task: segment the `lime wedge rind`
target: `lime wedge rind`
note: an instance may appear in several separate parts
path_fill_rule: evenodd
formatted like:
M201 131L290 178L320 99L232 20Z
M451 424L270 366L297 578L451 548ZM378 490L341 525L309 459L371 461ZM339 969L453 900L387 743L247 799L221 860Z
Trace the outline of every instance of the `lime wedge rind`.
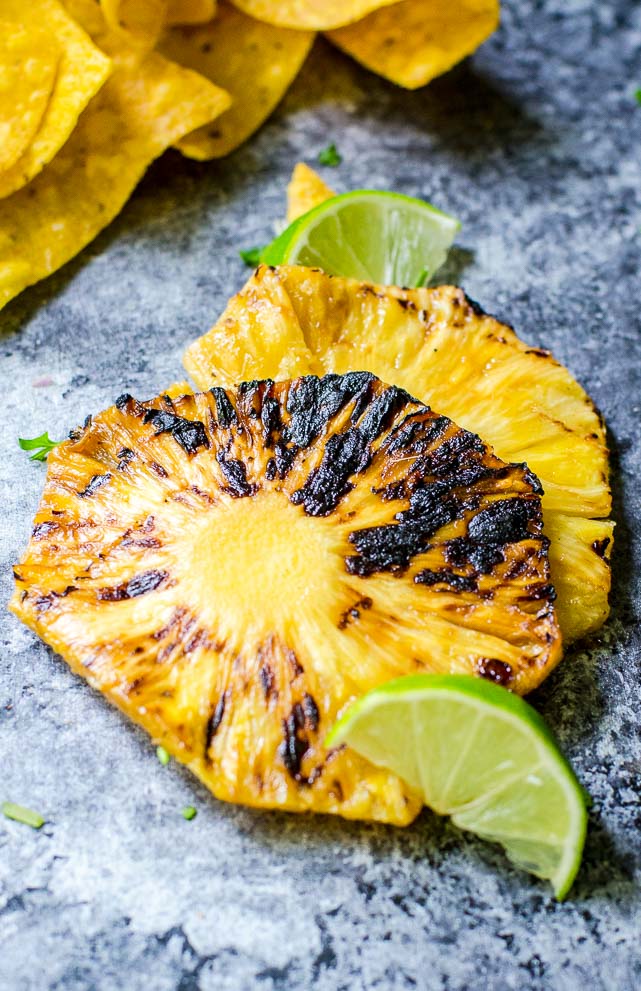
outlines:
M567 895L579 867L587 828L587 797L542 717L523 699L492 683L461 675L412 675L382 685L354 703L337 722L325 741L328 748L347 743L371 761L399 774L437 813L451 815L454 824L487 840L501 844L514 864L550 882L559 901ZM504 759L503 750L510 750L511 759ZM467 759L461 760L461 746Z
M447 253L461 224L454 218L425 201L396 193L374 190L357 190L330 198L299 217L262 251L260 261L267 265L297 264L321 268L329 274L389 285L415 286L425 284L445 261Z

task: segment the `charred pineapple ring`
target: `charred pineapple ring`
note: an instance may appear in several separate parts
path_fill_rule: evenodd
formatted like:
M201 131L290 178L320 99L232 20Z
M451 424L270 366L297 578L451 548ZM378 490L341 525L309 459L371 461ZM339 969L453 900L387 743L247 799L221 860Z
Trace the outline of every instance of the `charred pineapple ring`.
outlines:
M504 464L474 435L366 372L282 381L248 381L235 388L141 403L126 395L51 453L45 490L27 553L17 568L13 610L71 665L196 773L219 798L258 806L331 812L404 824L416 814L420 803L399 780L344 749L326 752L321 742L346 702L397 675L421 670L472 672L525 692L538 684L560 657L560 636L555 617L537 480L524 465Z
M573 641L599 628L608 616L609 560L613 535L605 429L591 401L572 375L546 351L526 345L510 327L487 315L458 288L450 286L410 290L362 283L303 267L259 268L238 295L234 296L215 327L188 348L184 364L200 389L256 377L286 378L305 374L367 369L385 381L393 382L479 435L506 461L526 462L543 483L544 532L549 536L552 579L558 594L557 613L565 641Z

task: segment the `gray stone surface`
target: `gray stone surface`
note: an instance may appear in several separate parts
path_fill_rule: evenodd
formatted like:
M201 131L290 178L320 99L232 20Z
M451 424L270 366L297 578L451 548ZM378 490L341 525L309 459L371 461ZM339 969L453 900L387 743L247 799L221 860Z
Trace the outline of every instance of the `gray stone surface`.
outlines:
M255 140L224 163L196 166L170 154L153 168L120 218L76 261L0 313L3 394L0 543L2 598L11 594L10 567L26 541L45 472L18 451L15 438L48 429L56 437L127 389L142 396L154 394L179 375L183 345L209 326L245 275L236 249L266 241L283 209L283 188L292 164L335 139L345 161L326 177L341 190L365 184L426 196L463 219L464 228L448 272L490 311L512 322L527 340L552 348L593 394L611 429L617 528L612 618L600 635L574 649L536 697L594 798L585 860L570 901L556 905L545 886L511 869L499 853L426 813L407 830L254 812L219 804L177 766L160 767L147 740L9 616L2 618L0 661L0 796L41 809L49 820L41 832L0 821L0 987L16 991L217 991L303 989L592 989L631 991L641 986L641 863L639 637L641 510L639 483L641 195L641 111L632 94L641 83L641 7L633 0L507 0L501 30L471 61L421 93L405 94L362 71L321 43L279 113ZM186 802L198 806L198 818L185 823L179 812Z

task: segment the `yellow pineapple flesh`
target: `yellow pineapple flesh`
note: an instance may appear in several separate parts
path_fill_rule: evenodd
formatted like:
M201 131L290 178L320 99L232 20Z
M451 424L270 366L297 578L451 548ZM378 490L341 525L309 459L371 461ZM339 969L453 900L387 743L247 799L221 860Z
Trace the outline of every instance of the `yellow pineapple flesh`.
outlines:
M568 371L546 351L528 346L508 327L483 312L462 290L449 286L410 290L377 286L324 274L316 269L286 267L258 269L211 330L189 347L185 355L185 367L200 388L256 377L280 377L364 369L403 388L483 438L506 461L527 463L542 482L545 530L549 537L552 579L557 591L557 611L564 638L569 642L598 629L607 618L613 524L608 518L611 509L605 429L590 399Z
M17 569L12 610L84 677L188 767L221 799L260 807L318 811L403 824L415 817L421 802L400 780L344 748L326 751L322 741L345 705L371 688L404 673L420 671L470 672L526 693L560 660L560 635L555 615L537 479L523 466L503 463L475 436L366 372L278 381L250 381L230 389L161 397L142 404L126 394L50 453L44 493L27 550Z

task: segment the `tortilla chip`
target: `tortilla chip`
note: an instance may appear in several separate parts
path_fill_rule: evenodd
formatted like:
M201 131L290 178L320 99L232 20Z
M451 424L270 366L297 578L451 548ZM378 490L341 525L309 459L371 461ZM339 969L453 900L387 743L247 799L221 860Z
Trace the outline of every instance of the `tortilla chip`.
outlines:
M166 18L168 0L99 0L106 23L111 30L123 36L129 44L141 47L146 50L153 48L159 36Z
M229 92L233 101L231 108L213 123L190 134L178 143L178 147L186 156L199 160L222 157L240 145L260 126L278 104L302 65L314 39L314 33L277 28L255 21L226 3L220 3L217 18L208 25L192 28L172 28L165 33L159 47L164 55L202 74Z
M12 22L0 21L0 171L10 168L26 150L37 132L48 104L55 80L60 52L55 40L40 32Z
M316 0L233 0L235 6L250 16L273 25L301 30L327 30L359 21L373 11L392 3L397 0L324 0L320 2Z
M328 36L333 43L369 69L408 89L418 88L449 69L476 49L497 27L499 20L499 0L420 0L406 0L374 13L359 23L330 32Z
M287 223L290 223L324 201L336 195L334 191L329 187L325 183L317 173L304 163L298 162L294 169L287 190Z
M119 212L151 161L187 132L215 117L229 105L228 95L202 77L168 61L155 52L142 56L130 50L116 57L112 76L82 115L70 140L43 172L26 187L0 203L0 308L27 286L52 273L82 249Z
M165 19L165 23L169 25L190 25L207 23L213 19L216 13L216 0L169 0Z
M104 83L110 72L111 62L90 40L57 0L10 0L1 0L2 19L17 24L33 24L57 43L61 55L52 92L39 128L24 152L11 167L0 173L0 197L5 197L24 186L53 158L67 140L77 122L79 115Z

